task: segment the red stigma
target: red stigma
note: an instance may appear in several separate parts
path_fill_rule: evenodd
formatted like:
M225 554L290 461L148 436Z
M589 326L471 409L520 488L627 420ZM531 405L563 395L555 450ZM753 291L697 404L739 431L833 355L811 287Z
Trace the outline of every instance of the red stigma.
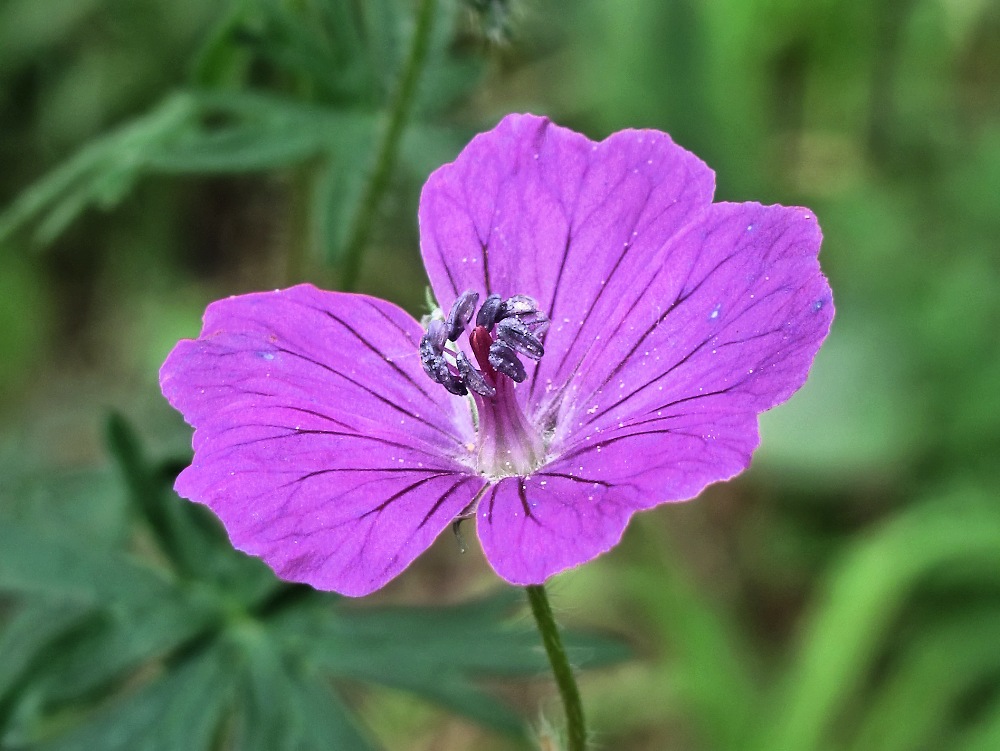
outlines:
M483 374L487 376L491 382L495 383L497 374L494 368L489 362L489 352L493 339L488 329L484 326L476 326L469 335L470 344L475 358Z

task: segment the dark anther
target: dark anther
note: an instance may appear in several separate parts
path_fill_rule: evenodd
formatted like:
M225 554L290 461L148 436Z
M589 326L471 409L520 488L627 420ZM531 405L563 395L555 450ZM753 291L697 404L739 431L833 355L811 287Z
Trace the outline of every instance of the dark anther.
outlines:
M463 383L471 390L485 397L492 398L496 396L496 388L489 383L481 372L473 368L468 358L463 352L459 352L456 358L456 363Z
M429 338L439 353L443 351L448 335L449 331L445 322L439 319L432 319L428 325L426 336Z
M465 396L468 392L466 385L457 377L449 373L449 378L442 383L446 390L455 395L460 396Z
M496 341L490 346L488 359L491 366L499 372L509 377L518 384L526 379L526 371L513 349L501 341Z
M497 294L488 294L477 314L476 309L480 294L468 289L455 300L446 318L431 318L419 345L419 353L423 368L430 378L443 386L452 394L466 395L470 392L484 398L496 398L500 375L519 383L526 380L526 369L519 356L539 360L544 354L542 338L549 325L549 318L540 311L536 300L525 295L514 295L505 299ZM475 322L469 335L470 355L448 343L457 341L459 336L468 329L474 317Z
M538 304L534 299L526 295L514 295L504 301L497 316L498 320L516 316L527 316L538 313Z
M421 339L419 346L419 352L422 366L429 377L436 382L444 384L451 376L447 363L441 353L440 348L436 347L430 333L426 333Z
M441 333L444 329L444 324L439 321L431 321L427 332L422 336L419 346L419 353L423 369L432 380L442 385L451 393L457 395L464 395L468 392L463 380L454 374L443 354L443 346L444 340Z
M540 359L544 353L541 341L529 330L528 326L518 318L512 317L501 320L496 326L497 338L505 343L512 349L536 361Z
M486 298L477 315L476 324L490 330L495 326L500 312L504 304L502 298L496 294L491 294Z
M454 342L461 334L472 319L479 296L475 291L467 290L456 299L446 320L448 331L447 339Z

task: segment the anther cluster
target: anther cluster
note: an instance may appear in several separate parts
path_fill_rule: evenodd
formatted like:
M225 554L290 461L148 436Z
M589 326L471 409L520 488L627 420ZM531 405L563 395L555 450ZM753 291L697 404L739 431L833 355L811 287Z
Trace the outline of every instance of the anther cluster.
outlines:
M497 379L503 375L518 383L526 379L526 370L518 355L538 361L544 353L542 338L549 324L549 318L540 311L534 299L524 295L515 295L504 299L498 294L488 295L476 314L479 293L467 290L456 299L446 319L435 318L430 321L419 346L422 365L429 377L455 395L466 395L471 391L488 398L495 397ZM470 346L479 369L474 366L467 355L453 344L472 323L475 313L475 321L469 336Z

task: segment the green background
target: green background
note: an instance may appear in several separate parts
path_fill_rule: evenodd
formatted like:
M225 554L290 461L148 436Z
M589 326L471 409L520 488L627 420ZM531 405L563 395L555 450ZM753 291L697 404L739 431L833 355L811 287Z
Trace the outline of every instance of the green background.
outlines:
M306 280L331 289L349 285L422 313L426 281L419 258L415 207L425 176L507 112L531 110L597 139L624 127L662 128L716 170L719 199L810 206L825 232L821 262L834 290L837 318L807 384L791 401L762 417L763 443L749 472L690 503L641 514L613 553L554 580L550 588L559 619L577 632L585 704L599 748L782 751L988 751L1000 745L1000 4L987 0L447 0L418 4L433 13L412 106L383 190L372 190L389 117L417 28L418 3L401 0L0 0L0 748L468 748L525 749L521 727L561 718L543 669L522 611L504 595L476 549L461 557L448 535L389 588L357 604L280 586L261 568L228 551L215 526L169 492L170 477L189 457L190 431L159 395L156 370L177 339L196 336L205 304L218 297ZM498 596L479 608L434 608Z

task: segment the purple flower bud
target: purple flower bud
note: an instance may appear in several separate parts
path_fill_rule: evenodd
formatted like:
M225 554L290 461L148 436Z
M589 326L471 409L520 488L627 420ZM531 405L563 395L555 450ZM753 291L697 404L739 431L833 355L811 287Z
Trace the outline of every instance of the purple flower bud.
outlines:
M526 371L513 349L501 341L496 341L490 347L488 360L491 366L517 383L523 382L526 377Z
M492 398L496 396L496 390L479 371L473 368L468 358L464 352L459 352L456 358L456 363L463 382L469 389L487 398Z
M517 318L506 318L497 324L497 338L514 350L536 361L540 359L544 353L543 345L538 338L532 334L527 325Z
M480 295L472 290L467 290L456 299L447 318L446 323L448 330L448 340L455 341L468 325L472 318Z

